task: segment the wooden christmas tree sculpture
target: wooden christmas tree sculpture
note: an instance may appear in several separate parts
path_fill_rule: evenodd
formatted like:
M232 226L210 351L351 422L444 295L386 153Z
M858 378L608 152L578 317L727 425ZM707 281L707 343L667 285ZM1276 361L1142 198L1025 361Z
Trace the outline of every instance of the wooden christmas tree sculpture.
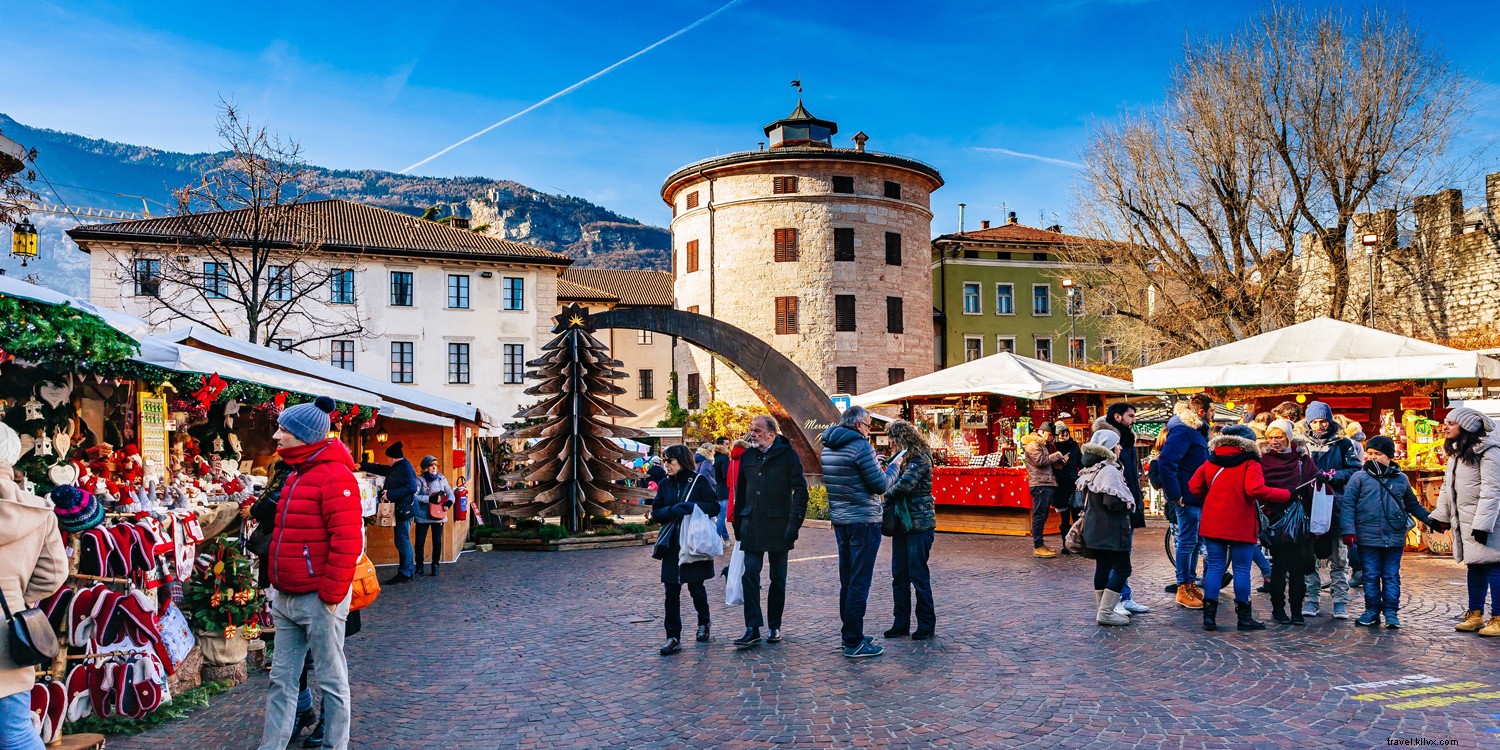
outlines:
M609 397L627 392L611 381L629 376L618 369L624 365L610 355L608 347L593 336L588 310L574 303L563 309L552 332L559 335L542 347L544 355L525 364L530 368L525 377L541 381L524 392L542 398L541 402L514 415L524 419L543 418L544 422L505 433L503 439L540 439L523 452L531 464L504 479L527 484L526 488L498 492L501 514L514 517L560 517L565 528L573 534L585 529L590 515L641 513L643 507L632 502L651 497L649 491L614 483L637 477L618 462L638 456L617 446L611 439L645 437L644 431L610 424L604 417L634 417L633 413L610 402Z

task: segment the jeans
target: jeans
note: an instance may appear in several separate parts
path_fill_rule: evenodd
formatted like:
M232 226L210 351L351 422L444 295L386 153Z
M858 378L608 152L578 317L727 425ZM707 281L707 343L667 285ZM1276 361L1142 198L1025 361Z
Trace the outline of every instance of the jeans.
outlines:
M1106 551L1095 551L1096 567L1094 575L1094 589L1098 591L1107 589L1118 593L1122 591L1131 572L1130 551Z
M1375 547L1361 544L1358 549L1363 565L1363 585L1366 610L1393 613L1399 610L1400 592L1400 570L1403 551L1403 547Z
M1250 572L1256 544L1252 543L1205 539L1206 553L1206 562L1204 579L1213 591L1205 591L1205 599L1219 600L1219 590L1213 583L1221 581L1226 567L1226 562L1231 566L1235 577L1233 584L1234 599L1238 602L1249 602L1251 595Z
M1331 555L1328 559L1331 582L1331 600L1334 605L1347 604L1349 587L1348 582L1348 547L1339 539L1334 544ZM1308 601L1318 604L1321 594L1321 576L1316 562L1306 576L1307 594Z
M1310 539L1296 544L1273 546L1271 558L1272 568L1270 596L1274 608L1279 611L1290 601L1291 606L1299 611L1305 600L1307 589L1308 573L1313 567L1314 558Z
M432 561L435 566L441 561L441 557L444 523L416 523L415 567L419 570L423 564L427 537L430 528L432 536Z
M935 610L930 579L929 558L935 535L933 530L895 535L891 540L891 569L894 607L893 630L909 630L911 626L912 606L912 590L916 591L916 607L917 633L932 633L935 629Z
M840 584L840 612L842 624L841 633L845 648L855 648L864 642L863 624L873 572L882 536L879 523L864 523L834 526L838 549Z
M1032 487L1030 491L1032 502L1032 534L1034 547L1039 548L1044 546L1043 537L1045 524L1051 504L1051 500L1056 488L1048 486Z
M1176 577L1178 585L1194 583L1197 564L1197 548L1199 544L1199 524L1201 520L1202 507L1186 505L1176 508L1177 524L1177 537L1175 561L1176 567ZM1188 550L1188 554L1184 554L1183 550Z
M30 689L0 699L0 748L7 750L42 750L45 746L38 733L33 727L30 710Z
M721 508L716 520L716 524L718 533L724 541L729 541L729 536L726 521L727 520L728 506L726 499L720 499Z
M275 628L273 661L260 750L283 750L291 738L295 720L298 680L310 650L317 667L317 682L323 697L323 718L325 722L325 749L342 750L348 747L351 702L347 665L344 652L345 623L349 613L349 594L331 613L316 593L290 594L276 592L272 606Z
M1271 575L1271 564L1265 554L1264 550L1257 544L1254 548L1253 563L1259 570L1264 578L1269 578Z
M760 597L761 582L760 573L766 558L769 557L770 583L767 601L770 629L781 629L785 600L788 551L757 552L745 551L744 556L744 570L742 577L746 628L759 628L767 625L762 616Z
M667 637L680 639L682 627L680 594L683 584L665 584L665 626ZM697 615L697 623L701 626L710 624L710 610L705 585L701 582L686 583Z
M410 577L414 574L413 550L411 534L412 519L402 520L397 518L394 530L394 544L399 555L398 575Z
M1469 599L1469 610L1484 611L1486 588L1490 594L1492 616L1500 616L1500 563L1488 563L1467 565L1467 580Z

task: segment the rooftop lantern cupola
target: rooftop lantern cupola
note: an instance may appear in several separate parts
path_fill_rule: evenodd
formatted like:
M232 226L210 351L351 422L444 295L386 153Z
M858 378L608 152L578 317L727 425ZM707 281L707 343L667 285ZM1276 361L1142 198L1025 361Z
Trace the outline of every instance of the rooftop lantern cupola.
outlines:
M831 137L838 132L837 123L817 118L807 111L799 98L797 106L791 114L784 118L765 126L764 131L770 139L770 149L799 147L824 148L832 148Z

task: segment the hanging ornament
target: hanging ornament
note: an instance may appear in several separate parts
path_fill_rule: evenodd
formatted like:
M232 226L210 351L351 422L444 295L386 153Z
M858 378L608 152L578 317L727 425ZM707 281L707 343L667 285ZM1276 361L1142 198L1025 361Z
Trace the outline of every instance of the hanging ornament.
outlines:
M35 449L35 455L45 457L49 457L53 455L53 444L50 438L43 433L37 439Z
M230 624L225 626L224 631L224 638L228 640L236 638L238 633L238 627L232 624Z
M274 396L273 401L278 411L284 410L288 394L285 392L279 392Z
M258 623L252 623L242 628L242 632L246 640L252 640L259 637L261 633L261 629Z
M217 608L222 604L223 598L221 592L215 591L210 598L210 607Z
M69 400L72 389L71 383L46 381L39 385L38 392L42 400L55 409L60 407Z
M212 443L212 452L218 454L224 453L225 447L225 443L222 437L216 436Z
M24 404L25 414L25 419L28 421L38 420L42 419L42 408L43 404L34 395Z

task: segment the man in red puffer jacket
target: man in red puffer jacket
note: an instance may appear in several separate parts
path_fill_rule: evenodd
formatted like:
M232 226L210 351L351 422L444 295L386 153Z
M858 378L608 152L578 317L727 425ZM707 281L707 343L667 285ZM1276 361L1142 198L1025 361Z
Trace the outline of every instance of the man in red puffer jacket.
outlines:
M270 546L270 578L274 593L275 651L261 745L261 750L284 750L293 733L299 680L306 654L311 651L323 700L326 749L343 750L349 741L350 697L344 641L351 586L357 561L363 549L360 489L353 473L356 466L347 447L340 440L328 437L334 401L325 396L312 403L288 407L278 418L278 455L293 470L283 485Z

